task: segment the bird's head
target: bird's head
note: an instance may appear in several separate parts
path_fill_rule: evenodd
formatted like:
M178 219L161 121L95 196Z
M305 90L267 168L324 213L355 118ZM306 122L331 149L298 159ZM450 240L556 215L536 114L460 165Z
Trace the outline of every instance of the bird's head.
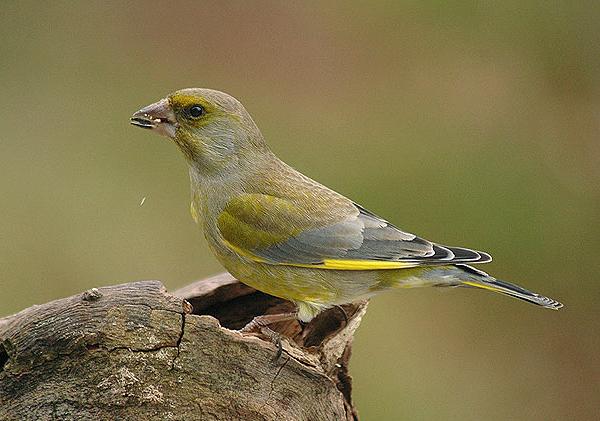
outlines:
M215 170L240 161L250 159L257 154L268 150L259 129L241 103L228 94L210 89L192 88L177 91L162 99L137 111L131 118L132 125L152 130L173 140L185 155L188 161L206 170Z

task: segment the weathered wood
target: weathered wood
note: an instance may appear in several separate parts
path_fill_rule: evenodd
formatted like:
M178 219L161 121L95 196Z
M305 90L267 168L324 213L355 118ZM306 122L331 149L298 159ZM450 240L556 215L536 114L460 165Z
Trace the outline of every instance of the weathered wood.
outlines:
M352 337L366 309L366 303L331 309L304 327L295 321L280 323L273 327L284 334L282 356L276 361L277 347L267 339L234 331L258 315L278 313L292 309L291 303L261 293L238 282L226 273L168 294L159 281L144 281L90 290L78 295L29 308L19 313L0 320L0 419L5 420L351 420L357 419L351 400L351 381L347 373Z

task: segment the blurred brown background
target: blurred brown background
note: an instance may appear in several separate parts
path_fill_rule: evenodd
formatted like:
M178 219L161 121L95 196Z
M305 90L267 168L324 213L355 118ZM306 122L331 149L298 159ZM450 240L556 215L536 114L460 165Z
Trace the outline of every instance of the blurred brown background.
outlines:
M599 263L600 239L600 9L597 2L429 2L206 2L4 2L0 22L0 315L97 286L149 278L162 280L171 290L221 270L188 214L188 174L180 153L166 140L129 126L131 113L179 88L196 86L222 89L240 99L251 112L273 149L296 168L345 194L403 228L442 243L480 248L494 254L495 260L483 269L565 302L565 310L553 312L481 291L428 289L400 291L375 298L357 336L351 370L355 380L355 398L363 420L429 419L492 420L594 419L600 407Z

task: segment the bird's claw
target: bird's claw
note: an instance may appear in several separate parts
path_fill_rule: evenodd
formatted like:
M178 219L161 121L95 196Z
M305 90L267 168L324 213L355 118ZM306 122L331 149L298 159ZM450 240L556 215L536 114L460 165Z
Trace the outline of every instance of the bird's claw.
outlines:
M243 334L259 333L270 340L277 348L275 356L273 359L273 363L277 363L283 352L282 335L267 326L271 324L282 321L292 320L296 318L296 313L282 313L284 314L264 315L258 316L253 319L238 331Z

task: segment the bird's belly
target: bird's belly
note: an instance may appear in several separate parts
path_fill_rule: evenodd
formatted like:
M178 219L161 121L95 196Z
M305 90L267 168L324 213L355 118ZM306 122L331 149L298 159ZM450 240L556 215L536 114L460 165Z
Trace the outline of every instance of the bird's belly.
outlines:
M221 262L232 275L242 282L262 292L285 299L295 301L304 301L324 303L331 303L339 293L337 288L313 270L279 265L272 265L250 261L242 258L226 258Z
M394 287L408 279L411 271L406 269L394 270L366 270L356 271L309 268L259 263L238 256L220 256L221 262L230 273L242 282L264 293L293 301L318 304L327 306L347 303L362 299L367 298L380 291Z

